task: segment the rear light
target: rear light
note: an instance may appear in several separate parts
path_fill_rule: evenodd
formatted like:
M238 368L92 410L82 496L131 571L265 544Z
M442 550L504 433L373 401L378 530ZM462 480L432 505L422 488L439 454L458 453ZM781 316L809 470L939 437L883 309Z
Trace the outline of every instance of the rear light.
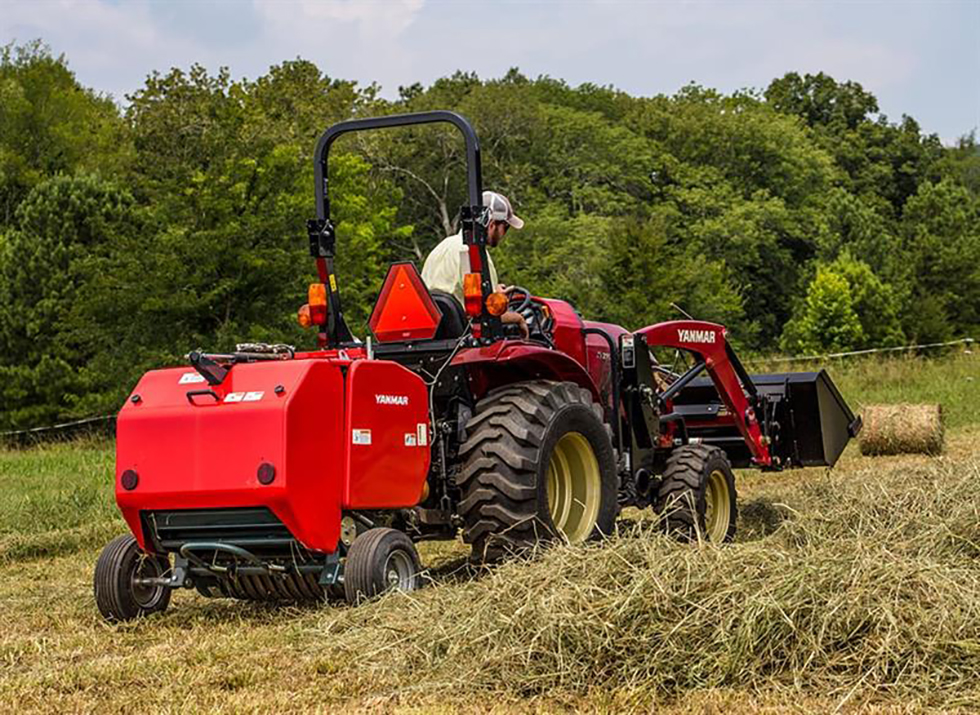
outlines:
M326 286L322 283L314 283L309 285L308 296L308 303L310 316L312 323L319 325L324 325L327 321L327 305Z
M298 324L304 328L312 327L313 323L309 304L304 304L299 309L297 313Z
M463 287L464 289L464 303L467 314L473 317L478 317L481 315L483 306L482 287L482 279L480 274L476 273L468 273L464 275Z
M274 465L267 463L263 463L258 467L257 474L257 478L260 484L265 485L271 484L274 480L276 471Z
M137 472L131 469L129 469L124 471L121 477L121 486L128 491L134 490L137 487L139 480Z
M487 311L494 316L499 316L504 314L507 310L509 300L505 294L501 292L494 292L487 297L486 302Z

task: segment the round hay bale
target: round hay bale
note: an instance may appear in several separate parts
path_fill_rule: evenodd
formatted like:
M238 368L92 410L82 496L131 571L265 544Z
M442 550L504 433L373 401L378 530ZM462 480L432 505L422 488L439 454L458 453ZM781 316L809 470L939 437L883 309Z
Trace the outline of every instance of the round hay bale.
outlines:
M863 426L859 435L859 445L862 455L876 456L909 453L941 454L944 444L944 427L941 404L895 404L891 405L870 405L865 407L862 414Z

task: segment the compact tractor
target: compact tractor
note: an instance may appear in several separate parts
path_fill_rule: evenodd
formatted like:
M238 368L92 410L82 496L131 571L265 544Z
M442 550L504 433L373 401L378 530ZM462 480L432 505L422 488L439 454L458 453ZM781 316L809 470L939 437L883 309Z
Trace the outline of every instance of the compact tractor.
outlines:
M325 131L316 146L316 218L307 224L310 250L319 274L298 317L317 332L317 349L303 352L284 345L241 345L232 354L189 353L188 366L150 371L140 380L117 417L116 499L131 532L108 543L95 566L95 595L99 610L110 620L122 621L167 608L173 589L193 588L206 596L285 602L345 598L352 603L395 589L410 590L421 586L423 572L415 544L421 540L461 538L472 547L472 561L485 563L550 542L581 543L610 534L623 507L653 508L667 532L686 540L731 541L736 531L735 467L768 470L833 464L861 425L825 372L749 375L733 351L722 325L694 320L670 321L636 329L582 319L567 301L536 296L522 287L498 293L488 270L479 142L470 124L456 113L437 111L342 122ZM334 268L336 242L329 201L328 158L335 140L346 133L446 121L461 130L466 146L468 203L461 208L464 301L427 289L412 262L391 265L369 322L371 335L358 341L345 323ZM529 329L528 339L499 319L507 309L522 313ZM657 349L689 357L681 369L656 360Z

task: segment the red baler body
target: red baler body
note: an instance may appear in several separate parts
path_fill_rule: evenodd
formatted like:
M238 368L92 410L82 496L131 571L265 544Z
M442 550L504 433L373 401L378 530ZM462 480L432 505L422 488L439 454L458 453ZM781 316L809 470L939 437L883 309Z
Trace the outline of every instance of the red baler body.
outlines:
M395 362L328 357L235 364L221 385L210 386L191 368L155 370L143 376L117 420L116 496L119 507L141 547L152 551L142 528L141 511L268 506L303 546L314 551L333 552L338 544L342 509L393 508L415 506L421 496L430 461L427 389L421 378ZM124 489L121 477L129 469L139 476L135 489ZM271 483L260 483L258 469L271 464L275 471Z

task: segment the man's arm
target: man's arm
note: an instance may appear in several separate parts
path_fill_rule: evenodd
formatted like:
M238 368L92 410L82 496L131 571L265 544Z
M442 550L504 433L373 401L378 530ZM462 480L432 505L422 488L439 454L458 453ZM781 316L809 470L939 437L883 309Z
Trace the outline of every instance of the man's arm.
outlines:
M524 340L529 339L529 330L525 318L521 314L514 311L508 311L501 315L501 322L504 324L517 324Z

